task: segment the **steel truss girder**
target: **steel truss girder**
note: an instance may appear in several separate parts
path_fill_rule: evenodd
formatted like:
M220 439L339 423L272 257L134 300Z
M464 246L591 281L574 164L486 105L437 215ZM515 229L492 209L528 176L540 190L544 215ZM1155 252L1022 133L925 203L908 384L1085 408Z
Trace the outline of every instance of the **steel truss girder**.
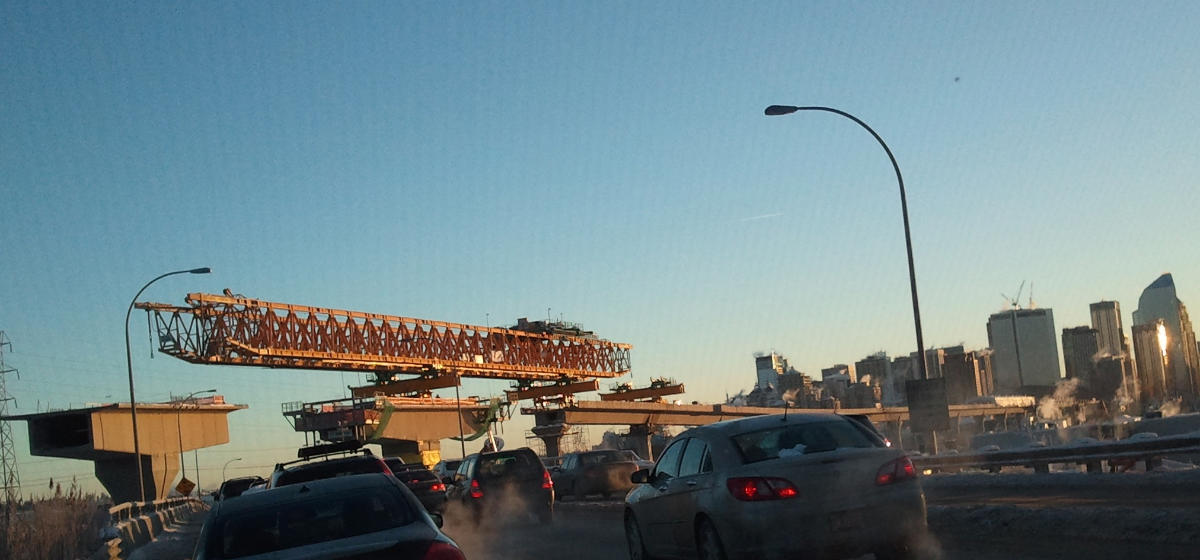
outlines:
M154 317L161 352L192 363L328 370L353 370L389 374L417 374L439 369L466 377L547 381L568 377L616 378L629 372L631 345L589 338L537 333L298 305L191 292L186 299L189 307L152 303L136 304Z

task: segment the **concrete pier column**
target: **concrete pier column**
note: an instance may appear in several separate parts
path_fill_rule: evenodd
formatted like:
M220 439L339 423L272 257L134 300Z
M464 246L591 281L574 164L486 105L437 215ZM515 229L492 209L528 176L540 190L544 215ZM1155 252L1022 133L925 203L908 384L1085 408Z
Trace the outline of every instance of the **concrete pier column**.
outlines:
M644 459L651 461L655 460L651 444L651 428L647 425L631 425L630 428L628 440L635 453Z
M541 425L535 425L532 429L533 434L542 440L545 446L545 457L555 457L561 455L561 447L560 445L562 436L566 434L568 426L560 423L555 424Z
M133 453L122 453L112 458L96 459L94 463L94 473L116 503L142 500L136 474L137 466ZM174 487L180 466L180 457L178 453L170 454L142 455L142 466L147 500L165 499Z

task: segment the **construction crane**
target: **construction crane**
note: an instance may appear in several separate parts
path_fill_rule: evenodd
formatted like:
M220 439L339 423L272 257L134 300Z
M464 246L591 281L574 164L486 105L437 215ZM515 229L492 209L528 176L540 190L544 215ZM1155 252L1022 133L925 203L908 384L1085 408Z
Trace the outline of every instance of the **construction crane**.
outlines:
M273 302L232 295L192 293L185 298L186 306L157 303L139 303L135 306L153 316L161 352L192 363L367 372L375 375L376 387L388 387L387 394L403 394L406 387L456 386L458 377L468 377L536 381L619 377L630 372L629 345L587 336L487 327ZM394 380L397 374L419 375L416 379Z

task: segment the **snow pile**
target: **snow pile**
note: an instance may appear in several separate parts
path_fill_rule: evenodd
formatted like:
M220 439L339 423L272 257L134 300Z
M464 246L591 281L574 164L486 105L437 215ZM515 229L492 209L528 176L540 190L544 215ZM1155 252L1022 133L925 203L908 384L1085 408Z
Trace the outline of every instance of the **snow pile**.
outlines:
M922 477L922 486L927 489L948 488L1043 488L1047 489L1066 488L1176 488L1200 486L1200 469L1191 464L1164 461L1165 467L1158 471L1096 474L1077 472L1068 472L1049 474L1038 474L1024 470L1011 473L992 474L980 473L938 474Z
M1003 538L1003 534L1019 535L1021 539L1044 540L1067 538L1093 539L1126 543L1200 544L1200 510L1109 507L1029 508L1007 505L975 505L971 506L928 506L928 523L934 533L945 532L982 537L998 537Z

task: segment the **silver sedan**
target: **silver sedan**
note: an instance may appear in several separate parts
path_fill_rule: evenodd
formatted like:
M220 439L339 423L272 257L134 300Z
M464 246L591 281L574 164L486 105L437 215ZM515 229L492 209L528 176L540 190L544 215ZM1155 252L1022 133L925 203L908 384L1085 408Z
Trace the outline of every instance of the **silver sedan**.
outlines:
M926 531L925 500L913 465L902 451L888 447L880 435L853 421L831 413L797 413L730 420L685 431L673 440L652 469L634 472L635 487L625 499L625 531L632 560L663 557L723 560L737 558L852 557L874 552L877 558L905 558L913 556L916 539Z

